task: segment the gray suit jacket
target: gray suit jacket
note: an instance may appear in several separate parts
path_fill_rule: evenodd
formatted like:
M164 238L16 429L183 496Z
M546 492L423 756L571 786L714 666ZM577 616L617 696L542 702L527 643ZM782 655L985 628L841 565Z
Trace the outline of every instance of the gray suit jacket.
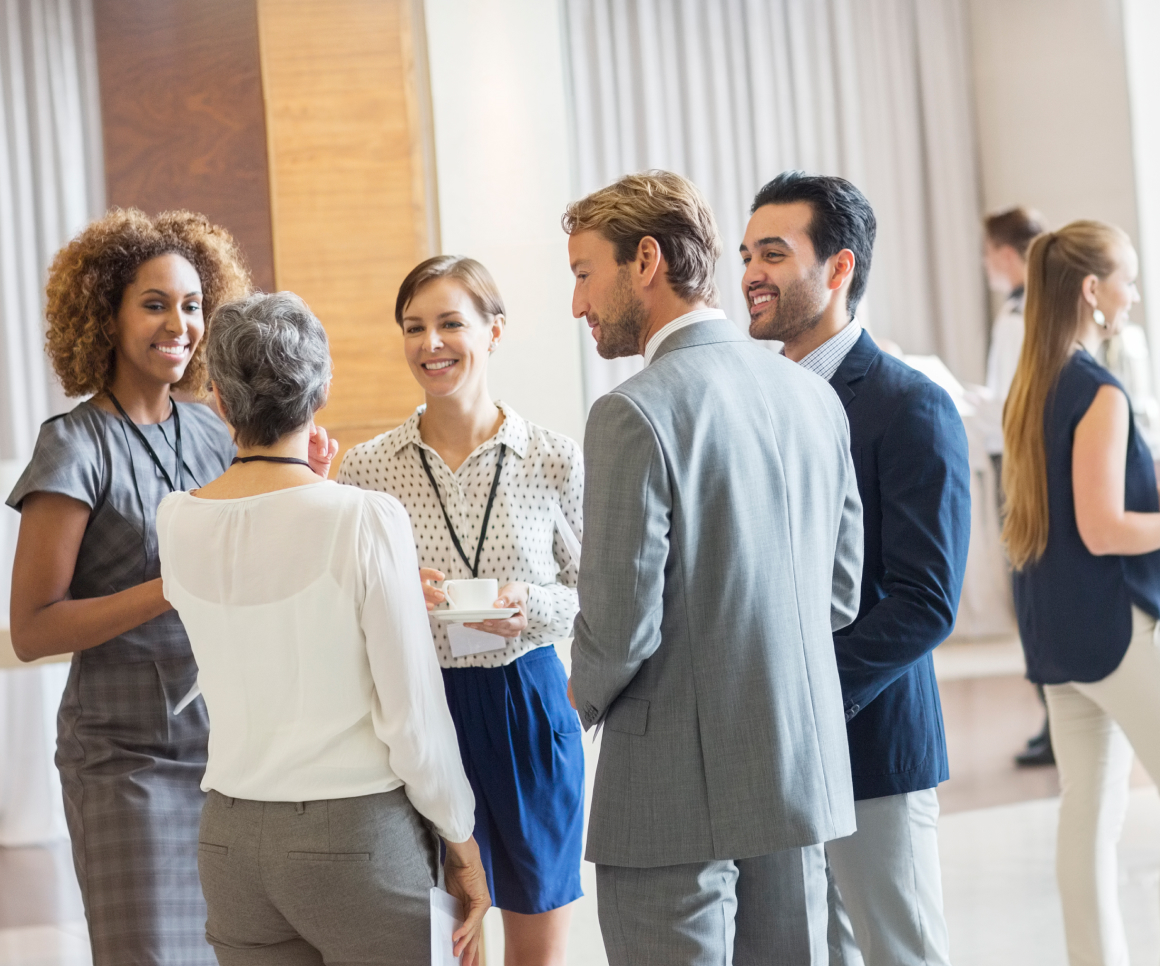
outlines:
M846 727L831 631L851 623L858 611L863 539L860 504L844 409L829 384L784 358L750 341L728 320L710 320L681 329L666 339L650 366L595 403L586 428L585 533L572 657L572 687L585 728L605 721L585 858L598 864L647 867L750 857L852 834L855 827Z

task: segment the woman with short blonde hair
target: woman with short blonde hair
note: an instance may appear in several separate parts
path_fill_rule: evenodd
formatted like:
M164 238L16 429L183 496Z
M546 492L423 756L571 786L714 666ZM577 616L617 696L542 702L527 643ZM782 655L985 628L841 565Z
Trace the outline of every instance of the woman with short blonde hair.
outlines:
M489 359L504 337L506 319L502 297L488 269L473 259L443 254L421 262L405 277L397 296L395 318L402 330L404 356L427 401L398 428L350 449L340 466L338 481L396 496L409 515L430 610L449 598L433 584L446 578L492 580L499 596L483 604L503 610L492 618L487 609L447 623L433 614L431 629L464 764L476 798L476 832L494 903L502 910L508 966L564 966L572 902L579 898L584 780L580 722L567 697L565 672L553 644L569 637L578 608L578 560L568 545L582 536L583 461L576 442L521 418L509 404L492 400L487 383Z
M1127 805L1128 780L1134 751L1154 779L1160 778L1160 653L1155 640L1160 607L1160 505L1151 454L1136 428L1123 386L1093 358L1100 343L1122 330L1136 295L1137 256L1127 236L1118 227L1082 220L1036 238L1029 253L1025 340L1004 413L1003 489L1006 495L1005 540L1013 566L1018 621L1030 679L1045 686L1051 733L1062 786L1057 864L1070 963L1122 966L1129 958L1118 908L1116 846Z

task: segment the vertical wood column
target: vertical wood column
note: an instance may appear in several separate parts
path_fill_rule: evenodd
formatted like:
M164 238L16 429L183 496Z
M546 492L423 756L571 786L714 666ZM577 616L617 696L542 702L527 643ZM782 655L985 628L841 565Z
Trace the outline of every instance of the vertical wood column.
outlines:
M421 87L414 83L417 57L410 0L257 0L265 102L277 287L292 290L306 300L327 328L335 367L331 399L320 420L345 448L401 423L423 398L403 359L401 334L392 314L398 287L406 273L433 250L430 185L423 150Z
M244 249L257 287L270 291L275 283L264 109L259 58L257 0L96 0L93 5L97 46L108 204L139 208L150 214L179 207L197 211L229 229Z

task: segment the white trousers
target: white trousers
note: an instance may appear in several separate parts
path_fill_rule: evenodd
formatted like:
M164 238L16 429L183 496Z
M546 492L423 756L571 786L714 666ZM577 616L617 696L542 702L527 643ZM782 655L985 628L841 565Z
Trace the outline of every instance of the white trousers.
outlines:
M1160 779L1160 651L1156 639L1156 620L1134 607L1131 645L1118 668L1101 681L1045 686L1052 741L1060 776L1061 798L1057 846L1057 879L1062 902L1070 966L1129 966L1127 944L1118 898L1117 846L1128 806L1129 782L1134 750L1153 780Z
M846 838L830 841L825 845L831 878L830 903L830 966L949 966L949 938L944 915L937 831L939 806L936 789L931 789L855 802L858 831Z

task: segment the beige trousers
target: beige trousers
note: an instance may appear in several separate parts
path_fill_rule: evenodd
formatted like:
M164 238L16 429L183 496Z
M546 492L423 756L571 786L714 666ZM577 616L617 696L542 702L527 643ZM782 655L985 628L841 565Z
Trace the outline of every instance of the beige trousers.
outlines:
M1045 686L1052 741L1060 775L1061 799L1057 851L1057 879L1062 902L1070 966L1128 966L1128 952L1118 895L1118 868L1116 851L1128 805L1129 781L1134 751L1154 780L1160 779L1160 651L1156 639L1156 620L1133 607L1133 630L1129 648L1118 668L1101 681Z

